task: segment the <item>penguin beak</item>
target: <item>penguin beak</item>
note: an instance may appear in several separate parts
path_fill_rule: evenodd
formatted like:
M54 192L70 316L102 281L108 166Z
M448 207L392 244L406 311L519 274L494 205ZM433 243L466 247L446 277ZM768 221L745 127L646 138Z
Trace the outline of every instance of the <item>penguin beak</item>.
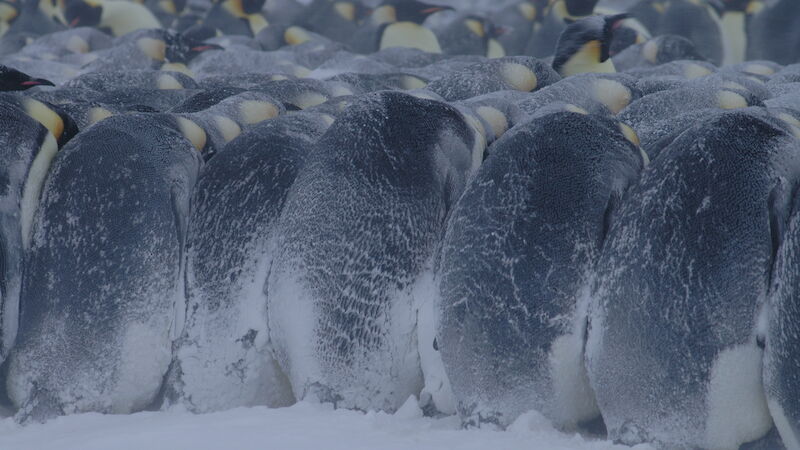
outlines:
M80 17L76 17L69 23L69 27L72 28L76 27L79 23L80 21Z
M429 15L437 12L442 11L449 8L441 7L431 7L420 10L422 11L419 12L424 15Z
M601 62L604 62L610 58L610 48L613 37L614 31L621 26L622 21L630 17L628 13L616 14L618 15L607 16L606 19L604 29L604 37L601 44Z
M191 46L191 50L195 52L202 52L210 50L223 50L223 47L219 45L213 44L202 44L204 45L200 45L192 47Z
M42 85L51 86L55 86L55 84L48 80L44 79L33 79L31 80L25 81L19 84L23 85L21 86L30 87Z

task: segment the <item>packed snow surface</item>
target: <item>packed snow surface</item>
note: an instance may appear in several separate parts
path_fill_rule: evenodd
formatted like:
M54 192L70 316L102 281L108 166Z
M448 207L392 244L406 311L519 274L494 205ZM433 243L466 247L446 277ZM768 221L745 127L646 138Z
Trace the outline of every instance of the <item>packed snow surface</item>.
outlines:
M217 450L314 449L337 450L381 449L390 450L410 449L551 450L569 449L586 450L621 449L650 450L650 446L642 445L634 447L619 446L599 439L560 432L539 414L532 412L523 415L505 431L482 429L461 429L457 416L438 418L423 417L416 401L411 399L396 413L391 415L380 412L363 413L344 409L333 410L332 406L301 402L291 407L270 409L265 407L240 408L217 413L195 415L184 411L144 412L128 415L106 415L91 413L60 417L43 424L18 425L11 417L0 419L0 449L18 450Z

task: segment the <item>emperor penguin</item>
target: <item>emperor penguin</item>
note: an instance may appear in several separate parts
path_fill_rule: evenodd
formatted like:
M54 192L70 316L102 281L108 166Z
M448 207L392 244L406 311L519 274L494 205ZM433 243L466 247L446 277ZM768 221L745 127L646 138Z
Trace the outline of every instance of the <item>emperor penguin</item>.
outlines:
M749 13L756 3L756 0L723 0L724 9L720 12L719 23L720 36L723 49L723 57L721 65L730 65L743 63L747 58Z
M209 27L214 28L226 35L239 35L254 36L270 25L262 13L265 1L263 0L220 0L212 2L212 6L208 11L204 19L203 24Z
M592 15L599 0L552 0L540 3L547 3L539 7L542 11L537 20L533 25L533 29L524 54L541 58L553 55L553 50L561 34L568 23L578 21Z
M557 43L552 66L560 74L565 77L579 73L591 72L600 73L608 73L617 71L610 57L610 48L615 30L628 15L623 14L606 16L592 16L573 22L566 27L560 36Z
M754 2L750 4L749 12L750 16L748 50L748 59L763 59L773 61L782 64L791 64L800 61L800 33L798 33L798 17L800 17L800 3L792 0L778 0L770 2Z
M780 218L785 220L783 227L775 231L783 231L784 234L776 253L771 274L771 289L765 313L764 358L764 383L768 408L786 448L794 450L800 448L800 402L796 389L800 367L800 344L797 318L800 314L797 301L800 284L797 270L798 264L798 249L800 234L800 199L795 190L791 202L791 216ZM784 120L794 123L794 135L800 139L800 122L796 117L784 116Z
M678 60L691 60L706 61L690 40L684 37L675 35L661 35L642 43L633 45L612 56L612 61L617 71L623 72L632 69L643 67L652 67Z
M48 80L40 78L34 78L29 75L7 66L0 64L0 91L23 91L38 86L54 86L54 84Z
M635 183L647 160L638 147L631 129L611 118L566 110L543 115L516 125L493 145L492 151L452 211L445 231L439 268L436 342L422 342L439 350L459 414L466 425L479 426L486 423L506 428L523 413L535 408L561 428L571 429L600 416L582 363L588 301L585 292L612 221L628 187Z
M542 108L550 104L562 102L578 107L590 113L601 115L614 115L618 114L642 96L636 86L634 78L621 74L604 74L584 73L565 78L541 89L528 96L518 98L514 101L521 112L529 116L535 114Z
M394 411L421 388L422 378L415 334L414 286L430 262L447 215L469 177L482 160L485 140L475 122L448 104L393 91L384 91L356 97L313 147L288 194L276 228L275 254L267 283L269 330L278 363L287 375L297 399L316 400L356 409Z
M431 81L426 88L449 101L461 100L495 91L506 90L513 90L525 92L531 92L545 87L557 81L561 78L554 70L542 61L532 57L520 56L513 56L489 60L469 65L462 70L454 71L445 74Z
M351 0L344 1L340 0L333 1L329 0L313 0L306 8L307 13L302 21L295 24L339 42L347 42L358 31L360 23L369 10L359 1Z
M449 24L436 31L437 38L444 53L454 55L476 54L492 58L506 57L506 52L498 38L507 31L499 24L495 24L485 17L473 14L462 14L456 16Z
M23 256L30 246L32 225L39 203L40 194L51 164L61 146L74 136L77 131L69 118L55 110L50 106L35 99L4 93L0 95L0 115L4 125L0 131L4 144L0 153L0 361L5 360L11 349L17 332Z
M693 42L699 53L716 65L720 65L724 59L723 37L721 33L720 18L724 12L724 7L719 0L669 0L664 3L657 34L673 34L685 37Z
M597 277L592 289L588 339L586 349L589 378L611 439L630 445L649 442L660 448L735 448L763 437L774 426L763 384L766 305L768 292L800 174L799 142L786 125L764 114L761 107L708 114L670 143L631 189L612 225L597 267Z
M346 41L355 52L366 54L372 53L378 50L385 34L389 33L388 39L394 39L390 36L394 33L411 39L405 34L415 30L426 35L419 37L421 42L425 39L430 40L430 36L426 32L426 28L420 27L430 15L450 8L449 7L437 6L414 0L391 0L382 2L369 12L359 27ZM399 23L405 24L389 28L390 24Z
M155 399L171 361L172 342L180 333L184 308L183 259L190 199L202 161L199 152L205 145L206 133L190 120L165 114L131 114L110 117L81 132L57 155L42 192L42 198L32 230L21 293L18 340L10 360L6 388L21 421L42 420L58 415L82 412L128 413L148 407Z
M171 377L175 400L197 413L253 405L284 406L294 402L291 386L274 359L269 338L267 302L265 288L273 253L275 228L288 192L314 145L334 119L323 114L297 112L256 125L231 142L205 165L194 193L187 240L187 317L185 330L179 342Z
M162 28L160 21L144 6L138 3L122 0L68 0L64 9L64 18L69 27L91 26L107 30L112 36L121 36L140 29Z

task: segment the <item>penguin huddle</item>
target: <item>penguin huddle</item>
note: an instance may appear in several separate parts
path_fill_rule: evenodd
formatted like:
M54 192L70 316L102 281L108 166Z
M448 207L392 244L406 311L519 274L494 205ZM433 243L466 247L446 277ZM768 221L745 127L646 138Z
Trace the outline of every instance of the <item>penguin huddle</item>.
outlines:
M0 1L0 233L0 382L4 400L22 423L82 412L125 413L179 406L198 413L255 405L281 407L305 399L358 410L395 411L414 395L427 415L457 414L465 427L506 428L528 410L537 410L564 431L591 430L623 444L649 443L657 448L800 448L800 289L798 195L800 180L800 53L795 52L800 13L794 1L641 0L626 11L607 10L592 0L519 0L472 10L420 1L239 0L197 1Z

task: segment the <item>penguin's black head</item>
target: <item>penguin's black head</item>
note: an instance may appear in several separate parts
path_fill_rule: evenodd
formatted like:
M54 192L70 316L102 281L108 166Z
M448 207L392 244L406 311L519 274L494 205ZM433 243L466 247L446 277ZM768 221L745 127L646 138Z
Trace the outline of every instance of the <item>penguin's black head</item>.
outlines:
M35 86L39 86L43 85L50 86L54 86L54 83L50 82L49 80L37 78L33 78L26 74L15 69L6 66L0 65L0 91L19 91L26 90Z
M265 4L265 0L241 0L241 7L242 11L246 14L253 14L261 12Z
M745 12L748 10L753 0L722 0L722 2L726 11Z
M88 3L82 0L74 0L67 4L64 14L68 26L72 28L85 26L92 27L96 27L100 24L102 12L102 6Z
M560 36L557 44L553 62L553 68L560 73L563 66L575 57L585 58L589 62L599 64L608 60L611 53L611 45L615 32L620 26L622 21L630 16L623 14L600 16L591 16L569 23Z
M440 11L452 9L451 7L433 5L414 0L405 1L401 0L393 0L384 2L382 6L388 6L394 8L396 21L407 21L421 24L429 16Z
M221 46L215 44L205 43L204 40L216 36L216 29L201 25L191 27L182 33L177 34L171 39L166 48L165 55L166 60L172 63L180 63L187 64L194 58L205 51L214 50L223 50Z
M579 17L588 16L592 14L596 5L598 2L598 0L565 0L565 4L568 14L573 17Z
M19 14L19 10L14 1L7 0L0 2L0 20L5 26L6 30L9 25L17 18Z

